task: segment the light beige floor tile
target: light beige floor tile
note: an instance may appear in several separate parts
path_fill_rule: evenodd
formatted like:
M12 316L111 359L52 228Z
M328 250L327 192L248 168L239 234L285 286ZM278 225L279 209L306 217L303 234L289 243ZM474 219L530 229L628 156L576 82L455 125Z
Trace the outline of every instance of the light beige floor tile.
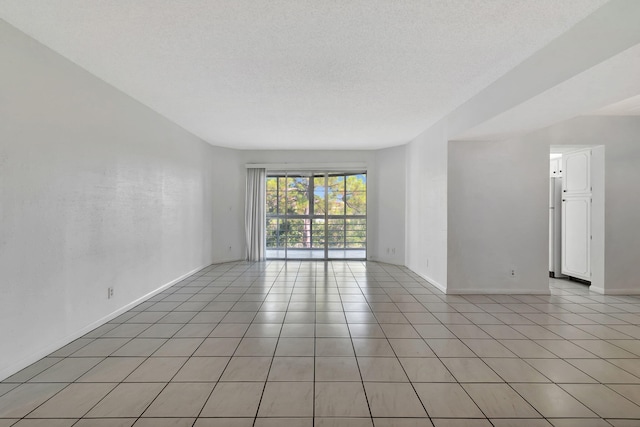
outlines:
M390 344L397 357L435 357L435 353L430 349L422 339L388 339Z
M545 417L549 418L552 417L560 418L565 417L583 418L596 417L598 416L555 384L527 384L521 383L511 385L523 398Z
M79 418L86 414L90 409L110 392L117 384L99 383L97 384L71 384L28 415L29 418Z
M214 389L209 399L206 403L200 415L202 417L255 417L265 384L261 382L237 382L229 383L219 382Z
M498 341L519 357L524 358L556 358L556 356L536 342L529 340L500 340ZM548 340L541 340L542 343L546 343Z
M227 365L229 361L229 357L190 357L178 372L172 380L174 382L214 382L218 380Z
M295 338L313 338L315 335L315 324L311 323L298 324L294 323L283 324L281 335L282 337Z
M349 330L346 324L316 324L315 337L340 338L349 338Z
M242 338L246 334L249 327L249 323L219 323L213 330L209 335L210 338Z
M590 352L566 340L541 340L537 343L542 347L556 355L557 357L566 358L597 358L597 356ZM532 356L522 356L525 357L534 357Z
M407 319L402 313L390 312L379 312L374 314L380 325L384 328L383 324L403 324L407 325L411 323Z
M363 381L368 381L372 382L376 381L381 382L408 382L409 380L397 358L371 357L358 357L358 363Z
M113 390L88 413L86 417L94 417L98 418L105 417L114 417L119 418L138 417L164 388L165 384L159 383L136 383L130 384L124 383L119 385Z
M366 417L370 415L362 383L358 382L348 383L350 382L317 382L315 385L315 415L319 417Z
M266 381L272 358L270 357L232 357L220 379L222 381L239 381L262 382Z
M512 328L520 333L526 337L533 340L561 339L562 337L552 332L548 329L542 327L538 325L511 325Z
M549 382L551 381L528 364L524 360L515 358L488 358L484 360L505 382Z
M361 381L360 373L358 367L357 362L355 357L315 357L315 381Z
M629 336L621 332L609 327L602 324L593 324L589 325L579 325L578 327L583 330L601 339L628 339ZM619 324L625 323L622 321L618 321L616 318L599 315L592 316L588 315L582 316L588 318L590 317L596 319L595 321L602 321L603 323L609 320Z
M545 328L556 334L560 337L567 340L574 339L595 339L596 337L583 330L571 325L544 325Z
M608 359L609 362L636 376L640 377L640 364L637 359Z
M287 381L291 382L296 381L314 381L314 357L274 357L269 374L268 381Z
M494 339L503 340L511 340L526 339L526 337L508 325L480 325L480 327Z
M23 384L3 395L0 399L0 418L20 418L26 415L41 404L67 386L67 384L59 383L51 383L49 384Z
M633 402L637 405L640 405L640 384L621 384L617 385L607 385L612 389L625 397Z
M128 356L132 357L139 356L150 356L167 341L166 339L150 338L134 338L114 352L112 356Z
M137 419L135 418L107 418L99 419L83 418L73 425L75 427L131 427Z
M640 383L640 379L618 367L602 359L572 359L567 361L590 376L603 383Z
M54 352L49 355L48 358L63 357L67 357L93 341L90 336L93 333L89 333L82 338L77 339ZM114 325L105 324L101 327L96 329L104 328L105 333L112 329ZM101 333L95 337L103 335ZM46 359L40 359L45 361ZM91 332L98 331L95 330Z
M274 356L276 345L278 340L277 338L243 338L238 347L234 355L237 356Z
M475 357L475 354L461 341L457 339L427 339L426 342L438 357L444 358L445 357Z
M414 385L419 397L431 418L445 418L464 417L471 418L484 416L476 404L472 401L464 390L459 384L453 383L449 384L445 383L419 383Z
M198 415L209 397L214 387L213 383L170 383L166 387L157 397L148 409L144 413L144 417L194 417Z
M313 418L309 417L307 418L257 418L255 421L254 427L313 427L314 423Z
M134 427L192 427L195 420L195 418L140 418L134 425Z
M453 339L456 338L456 335L443 325L435 324L423 324L419 325L414 325L414 327L420 336L425 339L438 338L444 339L445 338L449 338Z
M492 339L462 339L462 342L468 347L479 357L516 357L515 354L502 345L499 341Z
M101 337L106 338L132 338L137 336L143 332L151 326L148 324L122 324L106 333Z
M493 427L491 423L486 419L431 419L435 427Z
M20 383L25 382L42 372L48 368L63 360L62 358L52 357L46 357L34 363L14 374L3 380L6 383Z
M209 336L213 329L215 325L207 324L186 324L173 336L176 338L183 338L198 337L205 338Z
M272 323L254 323L249 326L244 335L246 337L279 337L282 327L281 323L270 324ZM237 336L244 336L242 335L234 335ZM229 325L235 325L233 324L226 324Z
M187 356L191 356L204 340L203 338L173 338L166 341L158 350L153 353L153 357L164 357Z
M637 358L636 355L606 341L602 340L572 340L573 343L602 358Z
M492 419L491 422L493 425L493 427L553 427L547 420L543 419Z
M392 347L386 339L360 338L353 338L352 340L356 356L386 357L395 357Z
M72 357L105 357L110 355L127 343L131 339L127 338L99 338L84 346L74 353L73 352Z
M477 325L448 325L447 327L457 338L462 339L487 339L492 338Z
M634 340L609 340L608 343L616 346L626 350L639 357L640 353L640 339L636 339Z
M385 338L385 335L381 327L377 324L355 324L351 323L348 325L352 339L353 338Z
M453 376L441 361L440 359L434 358L401 358L400 361L405 370L408 377L411 382L455 382L455 378Z
M614 427L637 427L637 420L635 419L613 419L609 418L611 419L607 419L607 422Z
M74 419L24 419L19 421L12 426L19 427L69 427L73 425L78 420Z
M81 382L121 382L132 372L145 361L145 358L111 357L105 359L82 376L76 381Z
M598 418L584 418L580 419L570 418L565 418L563 419L549 419L549 422L555 427L611 427L611 424L602 419Z
M198 348L193 355L196 356L232 356L241 340L241 338L206 338Z
M258 417L308 417L313 416L314 395L313 382L267 382L258 413Z
M426 413L413 388L409 383L378 383L364 382L368 402L373 417L380 417L384 418L391 417L425 417Z
M525 361L538 371L555 383L594 383L596 381L578 369L561 359L525 359Z
M372 312L344 312L348 323L352 324L361 323L373 323L377 325L378 321Z
M540 417L539 413L524 400L507 384L463 384L464 388L474 401L480 408L484 414L490 418L535 418Z
M67 358L48 368L46 370L32 378L29 382L71 382L76 380L103 360L103 358L93 357L81 358Z
M15 388L19 386L19 384L15 383L0 383L0 396L1 396L7 393Z
M198 418L195 423L193 427L254 427L254 418Z
M159 357L155 358L150 358L146 360L123 381L126 382L169 382L173 377L184 364L187 359L186 357L164 358Z
M502 378L501 378L479 358L443 358L442 362L453 375L458 382L483 382L487 383L492 382L503 382Z
M374 418L374 426L377 427L433 427L433 425L428 418Z
M315 343L315 356L354 356L353 345L350 338L316 338Z
M314 338L289 338L281 337L278 342L275 354L277 356L314 356Z
M372 419L368 417L366 418L328 418L316 417L314 420L315 427L374 427Z
M636 418L640 419L640 406L634 404L619 394L603 385L597 384L561 384L560 386L578 400L601 417L606 418Z
M389 323L385 324L380 325L387 338L408 339L419 339L420 337L412 325L404 324L400 324Z
M404 315L413 325L424 324L440 324L440 322L433 314L429 313L404 313Z

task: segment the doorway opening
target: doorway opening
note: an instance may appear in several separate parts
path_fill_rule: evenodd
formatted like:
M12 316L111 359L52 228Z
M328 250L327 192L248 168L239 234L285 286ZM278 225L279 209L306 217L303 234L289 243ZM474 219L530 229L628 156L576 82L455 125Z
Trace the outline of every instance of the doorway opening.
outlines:
M604 152L604 146L551 146L549 222L549 277L575 280L591 286L592 290L603 293L604 277Z
M366 260L367 235L366 194L367 180L366 171L341 172L329 171L268 171L266 181L266 259L326 260L339 259Z

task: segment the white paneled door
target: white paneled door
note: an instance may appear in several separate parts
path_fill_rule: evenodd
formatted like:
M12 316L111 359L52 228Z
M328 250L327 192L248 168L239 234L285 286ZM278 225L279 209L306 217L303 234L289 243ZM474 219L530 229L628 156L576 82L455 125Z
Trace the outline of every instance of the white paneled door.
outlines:
M591 182L591 149L564 154L562 159L563 181L562 208L562 273L569 276L591 281L591 209L592 205Z

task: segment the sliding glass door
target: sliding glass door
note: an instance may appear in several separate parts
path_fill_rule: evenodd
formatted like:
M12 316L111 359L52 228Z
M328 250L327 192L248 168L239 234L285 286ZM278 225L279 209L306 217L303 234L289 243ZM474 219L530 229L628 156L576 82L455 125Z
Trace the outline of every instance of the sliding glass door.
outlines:
M276 259L366 259L366 172L293 172L272 172L267 175L267 217L266 230L267 258Z

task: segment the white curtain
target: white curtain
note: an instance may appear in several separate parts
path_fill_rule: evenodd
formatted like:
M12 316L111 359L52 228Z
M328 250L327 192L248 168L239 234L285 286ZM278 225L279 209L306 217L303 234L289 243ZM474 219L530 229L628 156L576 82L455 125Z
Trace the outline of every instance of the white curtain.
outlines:
M260 261L265 259L265 242L266 210L266 169L262 168L247 168L245 215L246 251L247 260L252 261Z

